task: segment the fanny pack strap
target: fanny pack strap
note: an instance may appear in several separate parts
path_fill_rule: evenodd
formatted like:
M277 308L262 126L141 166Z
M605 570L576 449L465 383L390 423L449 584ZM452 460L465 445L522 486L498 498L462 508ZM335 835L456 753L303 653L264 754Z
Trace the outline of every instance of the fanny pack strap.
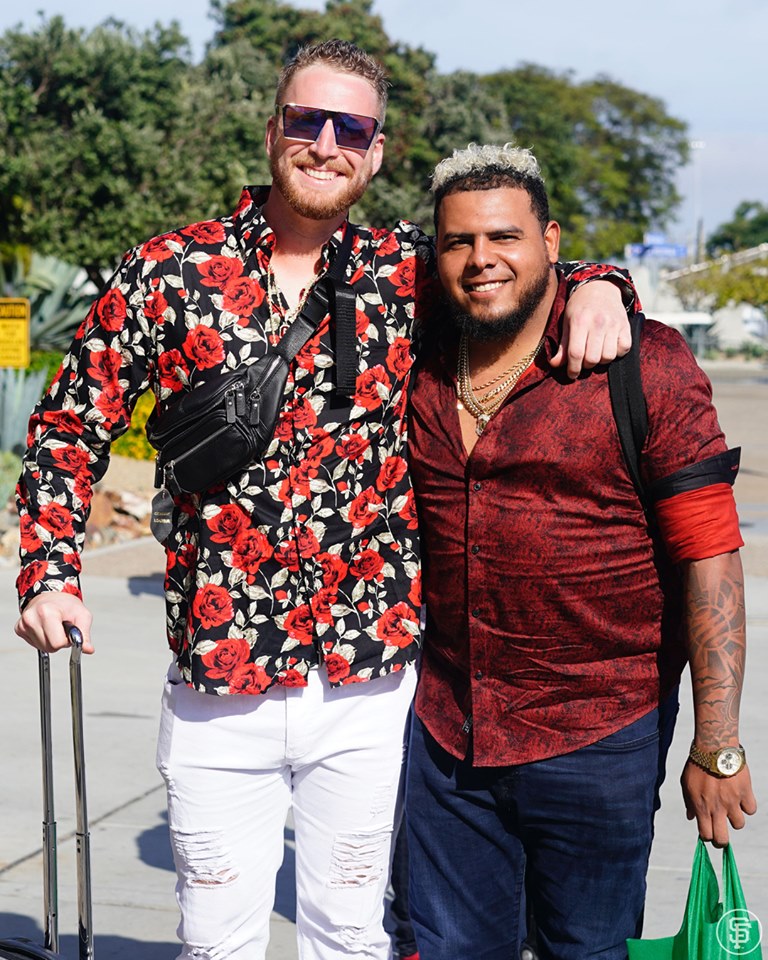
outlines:
M351 224L347 223L344 236L326 275L317 281L302 310L273 350L289 363L315 333L326 314L330 311L334 327L334 346L336 358L336 392L348 397L354 394L358 362L355 311L355 295L350 284L343 279L351 250L354 232Z

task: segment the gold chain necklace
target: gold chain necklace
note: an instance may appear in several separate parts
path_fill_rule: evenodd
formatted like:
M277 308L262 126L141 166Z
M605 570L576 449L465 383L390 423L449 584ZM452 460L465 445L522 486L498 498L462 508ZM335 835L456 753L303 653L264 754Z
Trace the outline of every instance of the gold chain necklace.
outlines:
M543 336L531 352L505 371L504 378L495 388L481 397L477 396L472 386L469 368L469 342L466 335L462 335L459 345L457 379L457 392L460 409L464 408L475 418L477 436L481 435L491 418L501 406L508 395L535 358L543 342ZM499 378L495 378L490 384L496 383Z
M281 333L290 326L303 308L318 277L315 277L303 290L298 304L293 309L288 308L282 316L278 308L279 300L279 295L274 275L270 265L267 271L267 294L269 310L269 325L268 336L273 346L279 341Z

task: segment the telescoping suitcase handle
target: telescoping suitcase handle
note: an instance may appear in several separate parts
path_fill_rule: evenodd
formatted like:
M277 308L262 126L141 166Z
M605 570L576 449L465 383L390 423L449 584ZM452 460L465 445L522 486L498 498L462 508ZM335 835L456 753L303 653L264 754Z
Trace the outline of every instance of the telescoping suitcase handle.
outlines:
M92 892L90 862L90 840L87 809L81 668L83 638L79 629L70 623L64 624L71 647L69 667L76 796L76 835L78 910L78 960L93 960ZM46 948L56 953L59 947L56 830L54 812L53 767L52 761L50 661L48 653L39 652L39 676L42 746L44 819L43 824L45 941Z

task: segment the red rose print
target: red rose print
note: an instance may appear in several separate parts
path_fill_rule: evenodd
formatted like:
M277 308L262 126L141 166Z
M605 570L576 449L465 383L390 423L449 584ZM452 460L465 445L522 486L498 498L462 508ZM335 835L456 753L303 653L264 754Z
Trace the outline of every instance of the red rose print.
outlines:
M325 664L329 682L334 683L339 683L349 676L350 670L350 664L344 657L337 653L330 653L325 658Z
M302 687L307 686L307 681L305 676L300 672L294 668L290 668L280 675L280 681L282 685L289 687Z
M313 614L317 623L332 625L334 621L331 611L331 607L337 601L337 596L334 590L326 588L321 588L311 599L310 603Z
M381 498L371 486L363 491L350 503L349 510L349 522L356 528L362 528L367 526L374 521L378 512L376 507L380 506L383 502Z
M193 569L196 564L197 556L197 548L193 542L185 542L176 552L173 559L182 567L189 569Z
M249 663L234 671L229 680L229 694L244 694L257 695L263 692L269 685L269 678L263 666Z
M167 244L170 242L184 246L184 241L182 237L174 233L170 233L160 237L154 238L143 245L140 251L140 257L147 261L163 262L174 256L176 252Z
M215 648L202 656L202 660L207 668L206 675L213 679L229 679L232 673L247 663L250 652L248 641L242 638L230 638L216 642Z
M237 536L233 544L232 563L238 569L245 571L248 575L248 582L253 582L255 576L262 564L272 556L273 550L266 536L257 529L244 529Z
M314 532L308 527L301 527L296 529L295 533L298 547L299 556L303 558L310 558L320 552L320 545Z
M402 457L396 456L391 456L386 458L380 469L376 484L377 488L381 490L393 489L402 479L406 473L407 467L406 461Z
M124 418L123 396L121 391L116 383L106 383L96 399L95 404L104 417L104 426L110 427Z
M372 410L381 406L384 397L388 395L391 388L391 382L383 366L378 365L357 376L356 389L354 396L355 404L368 410Z
M322 553L315 557L316 562L321 566L322 572L322 579L324 587L331 588L337 588L339 584L345 577L348 569L347 565L338 554Z
M181 233L190 236L195 240L202 244L224 243L226 236L224 227L220 222L214 221L205 221L200 223L188 226L182 229Z
M386 360L386 366L398 379L402 379L411 367L413 360L411 353L410 341L401 337L399 337L394 340L389 349Z
M183 372L186 377L190 373L186 360L178 349L170 349L160 354L158 360L158 378L161 386L176 392L182 389L184 385L179 375L179 371Z
M52 501L40 509L38 519L38 523L58 538L65 537L72 537L74 533L72 521L72 514L68 509L59 503Z
M52 453L58 468L67 472L78 474L87 470L89 465L89 455L87 451L77 447L71 446L55 449Z
M305 455L308 460L312 462L315 466L319 466L322 462L334 449L334 441L330 434L322 430L312 430L310 433L312 439L311 444Z
M33 552L39 549L43 545L36 532L36 525L32 517L28 514L23 514L20 519L20 543L21 549L27 552Z
M219 543L232 543L248 523L248 518L241 508L233 504L227 504L214 516L207 519L206 523L212 532L211 541Z
M96 305L96 311L103 327L111 332L119 332L123 327L126 317L126 303L123 295L118 289L111 289L103 295Z
M299 570L298 552L295 540L293 538L280 544L274 552L274 558L281 566L286 567L290 570L295 571Z
M290 467L289 476L281 487L281 497L286 503L290 503L290 496L299 496L304 499L311 498L310 481L317 476L318 469L313 461L305 458L300 461L298 465Z
M368 326L370 325L371 321L364 311L356 310L356 334L359 340L363 343L368 343Z
M225 588L219 585L207 584L195 593L192 607L194 615L199 618L204 629L220 626L233 618L233 609L231 597Z
M62 410L58 411L52 411L44 413L45 424L60 433L80 436L83 432L84 427L78 415L73 410Z
M420 570L412 580L408 595L408 599L414 608L420 608L422 601L422 593L421 572Z
M304 646L312 643L314 628L314 621L310 607L306 604L302 604L291 611L287 616L284 623L284 628L288 634L289 638L297 641Z
M356 462L362 462L364 453L370 445L370 441L355 433L345 435L336 447L336 453L340 456Z
M350 564L350 571L356 578L369 581L375 578L381 571L384 565L384 559L375 551L370 549L366 549L356 556Z
M202 324L198 324L188 333L183 345L184 351L199 369L205 369L213 367L223 362L225 354L222 340L218 332Z
M30 563L22 569L17 579L16 584L18 592L22 596L29 592L36 583L43 579L48 567L48 562L38 560Z
M399 516L407 521L407 529L414 530L418 528L418 519L415 504L413 490L409 489L406 495L406 501L399 512Z
M261 304L265 296L264 290L256 279L247 277L241 277L229 281L223 289L224 294L223 303L224 309L242 318L250 317L254 309Z
M119 371L122 363L122 357L119 351L109 348L97 352L89 351L89 356L91 365L86 372L101 383L103 383L117 380Z
M163 324L165 319L164 314L168 307L168 302L163 293L159 291L154 291L147 296L144 306L144 313L146 318L158 324Z
M418 627L418 615L405 602L401 602L386 611L377 621L376 630L377 637L388 646L406 647L414 641L414 634L404 624L409 623L414 627Z
M292 414L294 427L297 430L313 427L317 422L317 416L312 405L304 398L302 398L295 403Z
M320 342L314 337L298 352L295 359L298 366L312 374L315 372L315 358L320 352Z
M415 289L415 279L416 275L414 258L410 258L401 262L387 279L395 288L395 294L400 297L404 297L413 298Z
M397 252L398 248L398 240L394 233L390 231L384 231L384 238L376 246L376 250L377 256L385 257Z
M197 268L204 279L200 282L203 286L223 289L227 283L240 277L243 271L243 262L237 257L213 256L208 260L202 263L197 264Z

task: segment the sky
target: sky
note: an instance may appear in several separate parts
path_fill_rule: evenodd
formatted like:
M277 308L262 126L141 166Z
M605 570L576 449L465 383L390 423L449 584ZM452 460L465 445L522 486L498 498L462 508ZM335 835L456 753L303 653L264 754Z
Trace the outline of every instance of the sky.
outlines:
M693 146L691 163L679 173L678 190L685 197L676 221L667 232L671 242L692 243L700 218L705 236L731 217L737 205L746 199L768 204L768 87L764 54L768 39L768 3L764 0L645 0L641 3L608 4L601 0L552 0L542 3L503 0L374 0L373 12L381 16L390 38L435 52L440 72L464 69L484 74L530 61L558 72L571 71L577 81L603 74L624 85L662 100L669 114L688 123ZM37 23L40 10L48 17L61 13L67 25L91 28L111 15L139 29L177 19L198 60L215 29L208 0L34 0L26 13L10 1L0 4L0 32L21 22L27 29ZM292 5L306 9L323 9L324 0L303 0Z

